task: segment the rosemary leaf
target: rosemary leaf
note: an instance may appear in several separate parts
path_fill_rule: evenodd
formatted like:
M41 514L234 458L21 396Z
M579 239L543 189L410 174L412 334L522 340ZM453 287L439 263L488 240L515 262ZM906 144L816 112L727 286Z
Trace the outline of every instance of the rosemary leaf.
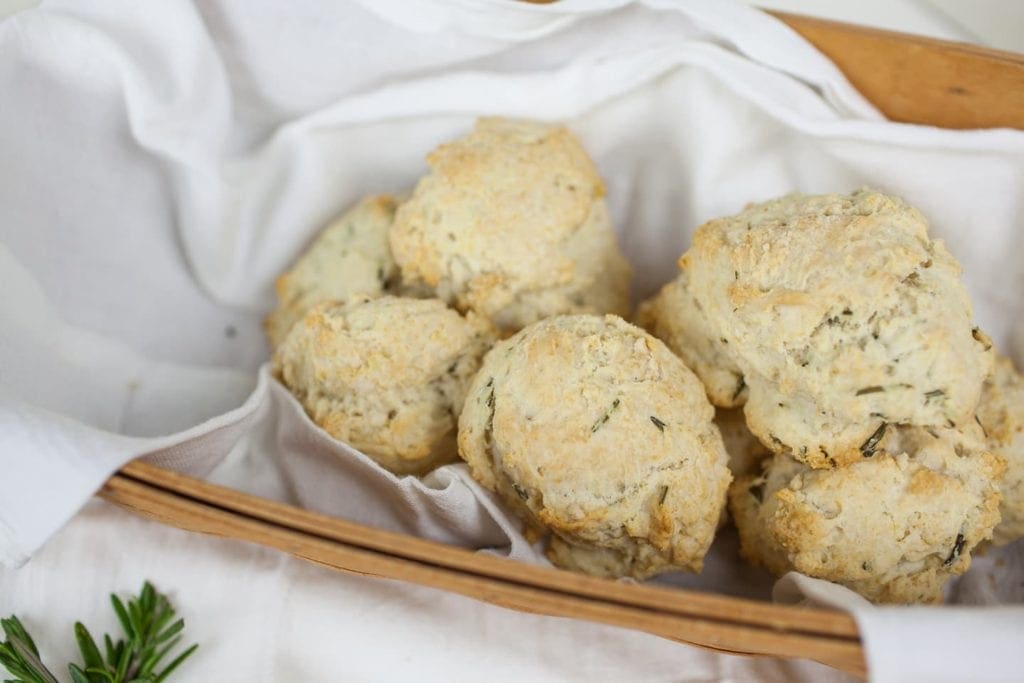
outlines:
M888 426L884 421L869 438L861 445L860 450L863 456L870 458L875 454L878 444L884 436Z
M183 630L184 626L184 621L180 619L153 639L153 644L160 644L173 637ZM170 616L174 616L172 612Z
M944 562L944 566L950 566L957 560L961 553L965 544L965 538L962 533L958 533L955 540L953 548L950 554Z
M984 425L976 413L975 420L979 426L982 432L983 436L987 439L988 435L987 431Z
M93 669L104 670L106 667L98 648L90 633L81 622L76 622L74 626L74 633L80 651L84 660L86 673L91 683L103 683L103 678L96 674L89 675L89 669Z
M193 645L180 654L159 673L155 672L161 663L179 644L185 621L175 618L175 612L167 598L146 581L138 596L124 602L115 595L111 595L111 604L125 637L115 641L108 633L103 636L103 654L96 640L81 622L75 622L74 635L83 660L83 664L69 663L67 669L72 683L152 683L165 680L198 646ZM5 641L0 643L0 665L15 677L9 683L58 683L57 678L43 665L34 641L16 616L0 620Z
M595 433L606 423L607 423L611 416L620 405L620 399L616 398L613 401L608 411L600 418L595 422L591 429L591 433Z
M20 677L14 681L29 683L58 683L56 677L43 665L37 648L33 640L16 616L12 616L8 618L0 620L0 626L6 639L0 646L0 662L11 674Z
M198 644L193 644L180 655L171 662L155 679L154 683L160 683L165 680L168 676L198 648Z
M124 631L130 638L133 634L127 612L122 602L115 594L111 594L110 597L113 608Z
M73 683L91 683L91 679L77 666L73 664L69 666L69 670Z

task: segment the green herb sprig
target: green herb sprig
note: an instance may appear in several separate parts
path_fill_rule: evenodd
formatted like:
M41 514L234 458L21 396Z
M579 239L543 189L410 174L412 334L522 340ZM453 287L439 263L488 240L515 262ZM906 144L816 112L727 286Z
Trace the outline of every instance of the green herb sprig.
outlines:
M57 683L57 679L44 666L41 661L38 650L33 640L15 615L5 619L0 619L0 623L5 639L0 645L0 664L7 669L9 673L18 678L12 679L6 679L4 683Z
M104 634L102 653L95 639L81 622L75 622L74 634L83 659L83 664L69 663L68 670L73 683L162 683L199 647L193 644L160 669L162 664L181 641L185 620L175 618L175 611L169 600L147 581L138 595L124 603L114 593L110 596L112 607L124 632L124 637L115 642L110 635ZM0 620L5 641L0 643L0 663L15 679L5 679L5 683L58 683L58 679L44 665L33 639L16 616Z

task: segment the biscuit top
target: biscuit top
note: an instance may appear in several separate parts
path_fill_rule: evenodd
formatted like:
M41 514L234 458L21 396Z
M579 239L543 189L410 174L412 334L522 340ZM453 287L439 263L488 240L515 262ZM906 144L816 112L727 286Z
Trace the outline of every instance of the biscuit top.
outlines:
M977 415L979 423L984 430L989 449L1006 459L1007 473L1002 486L1003 500L1001 506L1002 522L995 528L994 541L998 544L1008 543L1024 536L1024 376L1017 372L1009 358L999 357L996 362L994 376L985 384Z
M422 300L387 296L375 299L357 295L345 302L324 302L314 307L296 324L274 355L274 372L302 403L315 422L336 438L347 441L395 472L421 471L426 466L455 456L454 428L468 385L493 337L493 329L485 320L471 313L464 317L435 299Z
M674 565L698 568L714 532L730 476L720 435L712 423L713 411L697 378L660 341L615 316L561 316L538 322L493 348L472 385L460 423L459 450L477 479L491 489L515 491L509 498L541 524L568 538L604 548L637 543L628 539L646 539Z
M467 137L439 146L427 159L432 172L420 180L411 199L399 208L391 234L392 249L406 279L435 288L441 298L454 302L461 310L473 309L492 319L522 292L570 283L577 265L559 247L584 224L605 192L594 165L579 142L565 126L484 117Z
M301 341L313 346L313 366L306 368L328 389L333 386L369 393L385 391L395 386L417 386L445 373L448 366L475 340L488 338L489 326L477 316L471 314L464 317L435 299L413 299L389 296L375 299L357 295L346 302L324 302L309 312L302 322L304 328L295 332L296 344ZM277 355L278 364L287 368L289 357L296 349L294 343Z
M752 391L747 410L751 427L765 443L820 467L853 462L866 438L882 423L906 423L929 426L956 426L973 419L983 381L991 369L990 341L974 327L972 309L960 280L961 269L940 240L930 240L923 215L899 199L863 189L851 195L792 195L749 207L738 215L711 221L698 229L692 249L680 259L690 270L691 289L744 373Z
M615 317L569 316L546 320L527 329L529 333L498 344L494 354L506 353L509 357L493 386L493 432L498 435L495 446L505 470L515 470L515 479L529 488L537 469L544 469L544 505L575 504L589 497L595 510L621 499L623 492L642 486L656 492L660 477L651 476L663 464L681 462L704 448L697 437L708 430L714 411L703 395L699 381L660 342ZM666 470L666 482L674 476Z
M279 305L266 320L265 327L272 346L277 347L295 322L313 305L328 300L343 300L355 294L378 296L393 289L398 281L398 272L388 246L388 232L400 199L390 195L378 195L365 198L347 212L332 221L315 239L288 272L280 276L275 285Z

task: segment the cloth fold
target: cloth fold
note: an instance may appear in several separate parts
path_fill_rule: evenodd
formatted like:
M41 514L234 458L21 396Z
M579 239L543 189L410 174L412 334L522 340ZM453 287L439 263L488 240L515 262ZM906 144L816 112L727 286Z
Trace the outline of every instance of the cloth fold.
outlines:
M268 375L261 319L273 304L272 281L330 218L367 193L407 190L425 170L423 158L434 145L467 132L476 116L492 114L566 121L582 138L607 182L609 203L624 251L636 267L634 298L645 297L670 278L697 224L786 191L846 192L866 184L900 195L920 208L962 264L979 321L1003 351L1024 360L1024 269L1018 259L1024 248L1024 133L1009 130L951 131L887 122L848 84L836 68L779 21L740 4L694 0L567 0L548 7L484 0L300 2L291 4L210 2L150 6L89 1L52 1L0 22L0 220L0 548L0 564L21 565L64 525L118 466L135 457L327 513L450 543L543 563L510 516L456 464L422 479L394 477L313 426L292 398ZM863 611L853 603L840 605L858 615L874 670L891 672L901 653L928 647L925 635L906 647L907 634L948 634L967 612L947 610ZM724 533L701 577L667 577L666 583L768 599L771 577L737 563L733 540ZM981 577L1008 577L992 560L964 578L951 594L960 603L1022 602L1015 594L984 592ZM1004 608L989 626L983 616L965 618L978 636L1024 622L1021 608ZM806 582L781 583L778 599L842 594L816 594ZM1008 657L986 663L988 673L1015 672ZM1019 568L1019 547L992 554ZM897 623L907 630L900 644L887 639Z

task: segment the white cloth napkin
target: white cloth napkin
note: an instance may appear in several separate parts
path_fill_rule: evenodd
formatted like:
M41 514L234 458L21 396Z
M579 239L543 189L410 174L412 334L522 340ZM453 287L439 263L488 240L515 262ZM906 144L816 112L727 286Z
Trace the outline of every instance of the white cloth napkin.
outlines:
M582 0L539 6L482 0L161 4L54 2L0 22L0 470L0 563L21 564L76 512L112 470L136 455L251 491L372 524L541 562L500 507L455 465L422 480L394 478L313 428L290 398L259 369L267 354L259 322L272 304L271 282L323 223L365 193L407 189L425 169L423 155L440 141L461 135L481 113L566 120L583 138L608 183L610 205L626 252L637 266L635 297L644 297L673 275L675 259L699 222L786 191L847 191L867 183L901 195L923 210L963 264L979 320L1005 352L1024 345L1023 265L1024 133L1006 130L955 132L885 122L846 82L832 65L781 24L749 8L727 2ZM894 681L893 661L910 680L940 668L951 675L1016 674L1012 652L988 658L982 670L971 652L937 651L927 663L911 655L957 618L952 610L887 610L884 621L858 609L873 674ZM738 564L726 534L700 577L667 577L671 583L767 597L768 578ZM973 632L982 641L996 643L1007 625L978 619ZM1021 601L1020 596L963 591L964 602ZM1021 630L1024 614L1018 609L1001 613ZM893 627L904 631L899 641L884 637Z
M137 591L146 578L168 594L186 622L185 643L199 642L198 652L168 681L186 683L323 683L377 681L536 683L647 681L655 683L703 682L851 683L854 679L812 662L728 656L638 632L568 619L542 617L484 604L454 594L400 582L342 574L252 544L188 533L150 522L101 501L92 501L20 570L0 570L0 613L18 613L34 636L47 664L56 670L63 662L78 661L71 625L80 619L96 634L118 628L105 593Z

